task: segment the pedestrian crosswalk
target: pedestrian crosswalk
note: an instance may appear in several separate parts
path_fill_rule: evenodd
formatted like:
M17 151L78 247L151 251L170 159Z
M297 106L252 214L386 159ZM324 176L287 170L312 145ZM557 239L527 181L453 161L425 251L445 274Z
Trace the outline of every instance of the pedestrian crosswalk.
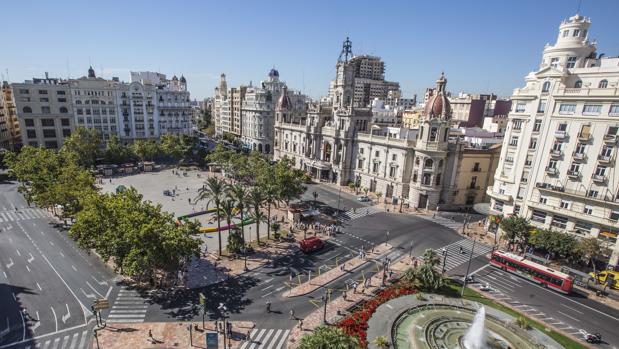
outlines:
M337 216L339 220L344 221L349 221L357 219L363 217L375 214L379 212L382 212L378 209L373 207L361 207L363 208L358 208L349 210L345 212L341 213Z
M18 345L9 346L10 349L85 349L90 348L89 334L85 327L77 331L61 333L43 336L22 343Z
M4 222L21 221L35 219L44 218L48 218L52 215L47 211L43 209L37 208L26 208L15 211L0 211L0 223Z
M253 329L250 335L250 339L246 341L241 345L240 349L283 349L287 348L287 338L290 332L290 329Z
M468 262L471 257L471 252L473 252L472 258L475 258L479 256L484 255L492 251L492 247L479 243L475 243L474 250L473 249L473 241L469 239L462 239L436 250L441 258L444 259L445 271L448 271ZM445 259L443 252L447 254ZM441 269L443 264L441 260Z
M452 219L445 218L438 215L429 216L423 215L418 215L414 216L416 217L430 221L441 225L456 231L461 231L463 226L463 222L458 222Z
M133 290L129 290L123 287L120 291L112 306L106 322L113 323L139 323L143 322L146 315L148 305L147 300L141 297L137 291Z

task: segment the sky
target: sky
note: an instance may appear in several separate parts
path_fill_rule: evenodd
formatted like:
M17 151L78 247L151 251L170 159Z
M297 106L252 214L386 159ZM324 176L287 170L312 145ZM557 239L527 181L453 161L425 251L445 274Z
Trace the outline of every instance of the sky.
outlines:
M43 76L46 71L53 77L74 78L86 75L89 64L94 67L98 76L109 78L116 76L125 81L129 81L129 71L156 71L169 75L185 75L193 100L212 96L221 72L226 74L229 87L264 80L273 66L289 87L315 98L327 94L329 82L335 76L335 65L345 38L350 37L354 54L368 54L381 56L386 65L386 80L399 81L405 97L423 93L426 87L433 87L442 70L446 73L450 92L495 93L508 98L513 89L524 84L524 76L538 67L544 45L555 41L560 21L577 13L579 0L458 0L428 1L412 0L390 1L340 0L184 1L139 0L71 1L18 0L1 2L0 7L0 23L4 29L0 51L0 71L4 79L16 82ZM598 52L611 56L619 56L619 27L615 18L619 12L619 0L582 0L580 13L591 18L590 39L598 39Z

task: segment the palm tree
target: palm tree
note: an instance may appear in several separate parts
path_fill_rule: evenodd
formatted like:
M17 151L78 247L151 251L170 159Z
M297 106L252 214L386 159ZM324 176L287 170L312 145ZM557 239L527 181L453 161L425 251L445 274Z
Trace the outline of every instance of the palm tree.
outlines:
M310 333L302 337L299 343L298 349L328 349L332 348L337 349L358 349L360 346L356 337L350 336L344 333L342 329L335 327L320 326Z
M241 184L236 184L228 187L227 195L229 199L233 200L235 203L235 207L240 211L241 229L243 246L245 247L246 243L246 239L245 239L243 222L244 218L244 210L248 195L246 188Z
M389 348L391 344L390 343L385 336L379 336L375 338L374 337L373 343L380 349L385 349Z
M257 241L259 245L260 243L259 234L259 230L260 222L264 220L265 216L261 211L261 207L265 200L265 198L261 190L257 187L253 187L247 196L248 201L250 205L253 210L252 217L255 221L256 225L256 231Z
M426 249L423 254L422 257L424 264L428 264L433 267L434 267L440 264L441 260L438 254L435 250L430 249Z
M234 200L228 198L222 201L222 206L221 211L226 220L229 230L228 228L229 235L238 234L238 229L234 229L231 227L232 223L232 219L234 218L235 214L235 204ZM237 248L231 245L231 241L229 237L228 244L228 251L236 253L238 250Z
M219 256L222 252L221 221L221 212L220 212L225 194L227 185L224 181L216 177L211 177L206 180L205 184L198 192L198 197L195 201L202 200L207 200L207 206L212 202L215 206L216 210L218 233L218 242Z
M265 203L267 204L267 238L270 239L271 223L271 207L273 203L277 200L277 191L275 185L272 183L265 183L261 188L262 192L264 196Z

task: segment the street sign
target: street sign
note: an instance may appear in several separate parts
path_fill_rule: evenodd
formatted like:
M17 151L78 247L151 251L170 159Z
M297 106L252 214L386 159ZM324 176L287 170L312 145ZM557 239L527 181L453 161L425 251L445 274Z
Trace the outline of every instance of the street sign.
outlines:
M109 307L109 301L106 299L98 299L94 301L94 305L93 305L95 310L99 310L108 309Z
M199 302L201 305L205 305L205 295L203 293L199 293Z
M218 333L214 332L208 332L210 333L206 333L206 343L207 349L218 349Z

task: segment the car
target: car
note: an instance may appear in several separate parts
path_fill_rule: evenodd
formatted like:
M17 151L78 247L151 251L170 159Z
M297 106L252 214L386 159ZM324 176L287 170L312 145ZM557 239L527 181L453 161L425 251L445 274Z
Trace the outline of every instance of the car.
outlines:
M308 254L306 253L311 253L319 250L323 248L325 244L324 245L324 241L319 238L315 236L311 237L301 240L299 244L302 252Z
M357 198L358 201L363 202L369 202L372 200L366 195L362 195Z
M163 193L164 196L172 196L172 194L170 190L164 190Z

